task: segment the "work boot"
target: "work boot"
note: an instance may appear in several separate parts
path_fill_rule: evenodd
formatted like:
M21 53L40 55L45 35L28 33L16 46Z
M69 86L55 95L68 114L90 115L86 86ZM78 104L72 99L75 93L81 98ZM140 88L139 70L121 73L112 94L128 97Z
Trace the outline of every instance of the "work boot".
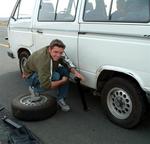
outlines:
M57 101L57 104L61 107L59 108L63 109L61 110L66 112L70 110L70 106L65 103L64 99L61 99Z

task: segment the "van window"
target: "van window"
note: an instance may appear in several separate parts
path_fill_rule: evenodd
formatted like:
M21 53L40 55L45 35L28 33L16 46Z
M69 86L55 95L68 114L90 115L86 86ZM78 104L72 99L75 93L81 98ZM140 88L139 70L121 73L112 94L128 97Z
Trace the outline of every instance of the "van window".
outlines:
M56 20L59 21L73 21L75 17L77 2L77 0L64 0L66 1L62 0L59 0L58 6L57 9L57 13Z
M150 13L149 11L150 7L149 4L149 0L87 0L85 4L85 7L83 20L86 21L109 21L128 22L148 22L149 20Z
M39 12L38 20L41 21L54 21L55 19L55 11L57 3L57 0L42 0L40 5Z
M41 5L40 3L39 11L38 20L41 21L67 21L65 22L70 21L74 21L75 17L77 4L78 0L64 0L66 1L62 0L41 0Z
M107 1L106 6L105 4L105 0L87 0L85 4L84 19L86 21L104 21L108 19L108 13L109 9L108 8L110 4L108 4L112 1L108 0Z
M149 0L113 0L112 11L111 16L111 20L114 21L121 21L138 22L147 22L149 19Z
M35 0L30 0L30 5L29 2L26 0L22 0L16 10L14 17L17 19L30 19L33 13L34 6L35 4Z

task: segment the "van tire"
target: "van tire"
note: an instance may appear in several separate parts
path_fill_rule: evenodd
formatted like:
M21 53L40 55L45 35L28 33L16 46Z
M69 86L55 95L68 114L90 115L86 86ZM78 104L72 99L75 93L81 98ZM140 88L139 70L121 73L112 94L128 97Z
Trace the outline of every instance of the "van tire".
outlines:
M49 117L50 117L56 113L57 109L57 103L55 98L51 96L47 95L41 95L39 96L43 98L39 101L31 103L29 102L31 95L32 94L24 94L26 95L19 96L13 99L11 105L12 112L15 117L21 120L28 121L36 121L45 119Z
M111 79L105 84L101 94L102 94L101 100L104 111L107 116L111 121L120 126L127 129L132 128L139 124L144 114L146 109L144 96L143 92L138 85L133 82L133 81L120 77L115 77Z
M20 72L22 75L23 71L23 67L25 64L27 60L30 55L31 54L27 51L22 51L19 55L19 62Z

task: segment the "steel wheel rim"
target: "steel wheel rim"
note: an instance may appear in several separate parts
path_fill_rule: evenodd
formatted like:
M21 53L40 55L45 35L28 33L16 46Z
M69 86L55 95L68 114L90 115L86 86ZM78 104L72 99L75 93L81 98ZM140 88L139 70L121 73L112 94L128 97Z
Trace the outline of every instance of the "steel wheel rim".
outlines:
M26 96L25 96L20 99L20 103L27 106L37 106L42 105L42 104L47 102L48 98L46 96L42 95L40 95L41 100L39 101L32 102L31 100L33 96L32 95L28 95Z
M110 90L107 96L107 105L109 109L112 114L113 115L117 118L120 119L124 119L128 118L132 111L132 102L130 96L127 92L120 88L114 88Z

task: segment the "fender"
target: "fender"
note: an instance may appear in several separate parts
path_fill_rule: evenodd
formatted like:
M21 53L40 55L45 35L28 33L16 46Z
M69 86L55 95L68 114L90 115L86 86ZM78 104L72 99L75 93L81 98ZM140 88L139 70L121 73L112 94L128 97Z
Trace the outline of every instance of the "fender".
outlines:
M96 72L96 76L98 80L98 76L99 78L104 70L108 71L112 71L122 73L131 77L135 80L137 81L137 82L144 91L146 91L146 89L144 87L143 81L142 80L138 74L133 71L129 69L127 69L120 67L112 66L108 65L104 65L104 66L99 67Z
M28 51L31 55L33 53L32 49L34 48L33 45L34 47L33 43L30 47L26 46L20 46L17 51L18 57L19 59L19 56L20 52L24 51Z

